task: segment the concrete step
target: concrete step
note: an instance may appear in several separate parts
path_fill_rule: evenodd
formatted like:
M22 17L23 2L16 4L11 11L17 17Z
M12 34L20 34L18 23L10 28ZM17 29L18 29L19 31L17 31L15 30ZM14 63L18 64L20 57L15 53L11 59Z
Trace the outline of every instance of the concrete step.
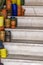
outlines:
M43 6L21 6L25 9L25 13L24 16L43 16Z
M15 55L24 56L25 59L25 56L28 57L34 56L32 57L36 56L34 57L39 56L40 58L40 55L43 59L42 55L43 57L43 49L42 51L43 47L43 44L37 44L31 43L33 44L27 43L17 43L19 42L15 43L16 42L12 43L14 42L8 43L9 42L5 43L4 44L5 48L8 50L8 54L14 54L11 56ZM14 57L9 56L12 58ZM14 58L16 58L15 56ZM9 57L8 56L8 58L9 58ZM23 58L23 57L22 56L22 58Z
M27 41L32 40L33 41L34 40L39 41L37 40L42 41L43 41L43 30L37 30L25 29L7 29L5 30L10 30L11 32L11 37L12 39L25 40L29 40Z
M41 29L42 28L43 30L43 17L16 17L17 19L17 29L18 27L21 28L26 28L24 29L28 28Z
M15 17L17 18L17 27L15 28L24 29L43 29L43 17L30 17L26 16L28 17L22 16L24 17L20 16ZM12 17L13 17L13 16L12 15Z
M43 65L43 61L39 61L31 60L22 60L18 59L20 60L16 59L18 60L14 59L2 59L2 61L4 64L5 65L10 65L8 64L12 65L16 64L14 65Z

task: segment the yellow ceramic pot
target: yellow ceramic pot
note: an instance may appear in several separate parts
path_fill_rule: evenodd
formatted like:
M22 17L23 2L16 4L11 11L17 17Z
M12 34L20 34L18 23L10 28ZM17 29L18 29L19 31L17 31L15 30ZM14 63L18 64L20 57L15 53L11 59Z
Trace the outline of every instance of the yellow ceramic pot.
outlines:
M17 4L17 0L12 0L12 4Z
M3 26L4 26L4 17L2 16L0 16L0 27Z
M20 6L21 4L21 0L17 0L17 5Z
M7 50L5 49L1 49L1 58L6 58L7 56Z

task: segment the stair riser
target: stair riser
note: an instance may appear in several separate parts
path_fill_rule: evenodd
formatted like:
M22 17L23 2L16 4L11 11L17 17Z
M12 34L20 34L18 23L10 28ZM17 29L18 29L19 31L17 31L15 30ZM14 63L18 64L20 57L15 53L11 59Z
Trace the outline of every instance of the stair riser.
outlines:
M43 17L17 17L17 26L20 27L36 27L37 28L38 27L42 28L43 26Z
M43 5L43 0L25 0L25 5Z

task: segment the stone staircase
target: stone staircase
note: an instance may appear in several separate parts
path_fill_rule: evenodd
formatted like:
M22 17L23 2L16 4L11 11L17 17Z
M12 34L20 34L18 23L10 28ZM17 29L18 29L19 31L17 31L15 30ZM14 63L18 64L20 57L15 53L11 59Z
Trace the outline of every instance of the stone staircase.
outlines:
M1 59L2 63L5 65L10 65L8 64L13 65L43 65L43 0L25 0L25 5L23 7L25 10L25 15L23 16L19 16L15 17L17 18L17 28L15 29L4 29L6 30L10 30L12 35L11 34L12 38L11 42L4 42L5 49L6 47L8 51L8 53L9 53L7 58L5 59Z

